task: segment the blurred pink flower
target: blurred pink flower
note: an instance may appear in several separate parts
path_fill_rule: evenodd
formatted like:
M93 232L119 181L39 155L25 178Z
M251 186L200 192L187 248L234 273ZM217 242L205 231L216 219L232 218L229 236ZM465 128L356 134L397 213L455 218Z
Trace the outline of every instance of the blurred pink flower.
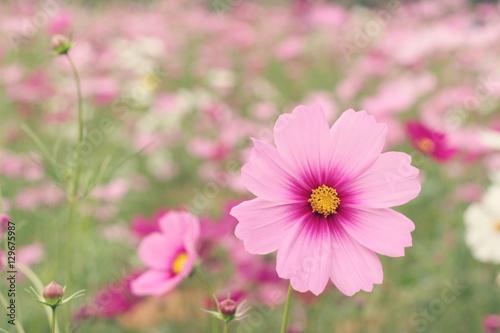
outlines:
M437 161L442 162L449 160L457 153L457 149L450 146L444 133L435 131L427 127L422 123L414 121L406 122L406 129L409 136L414 147L423 153L431 157Z
M96 199L112 202L120 200L128 191L130 186L128 181L124 179L115 179L105 185L100 185L95 187L92 191L91 196Z
M160 232L160 221L167 213L169 209L161 209L156 212L152 219L149 219L143 216L137 216L133 218L132 225L132 233L140 237L143 237L155 232Z
M48 27L48 30L49 34L53 35L58 34L63 34L68 31L72 22L72 18L70 14L66 12L60 12L55 15L55 16L49 23L47 29Z
M138 252L139 256L148 269L148 270L130 283L133 294L138 296L153 295L162 295L167 293L173 289L186 278L187 278L193 269L198 257L196 248L200 235L200 229L199 220L193 215L187 212L171 211L162 217L160 221L160 232L154 233L146 237L139 246Z
M16 207L23 210L32 211L40 206L55 207L64 201L65 198L64 191L60 188L50 183L45 183L35 187L31 187L25 188L19 191L14 199L14 203Z
M224 206L223 214L220 219L216 220L205 218L201 220L201 237L204 241L213 242L217 242L227 236L233 234L237 222L235 218L229 214L232 208L242 201L228 201Z
M0 237L1 239L2 231L3 229L7 228L7 225L10 220L10 216L4 213L3 213L1 214L0 215ZM0 200L2 200L1 197Z
M45 251L42 245L38 243L34 243L20 248L18 251L16 261L23 264L29 266L36 264L42 261L45 257Z
M484 332L487 333L498 333L500 330L500 315L489 315L484 318L483 322Z
M141 298L132 294L131 287L131 282L141 274L139 273L131 273L105 287L96 293L91 302L78 310L74 316L75 321L88 319L93 317L102 318L112 318L127 312L140 302Z
M321 107L298 106L292 113L280 116L275 125L274 136L276 147L256 139L250 161L244 165L242 171L243 179L247 187L257 198L243 203L232 209L231 214L239 220L235 235L243 240L247 251L254 254L266 254L277 250L277 273L282 278L289 279L294 289L301 292L310 291L317 295L324 290L329 279L345 294L351 296L360 290L371 291L374 284L382 284L383 276L382 267L376 253L394 257L403 256L405 247L412 246L411 231L415 230L412 220L388 208L403 204L416 197L420 190L417 169L410 165L411 157L403 153L395 152L381 153L385 143L386 126L378 123L364 111L356 112L352 110L345 111L330 129Z

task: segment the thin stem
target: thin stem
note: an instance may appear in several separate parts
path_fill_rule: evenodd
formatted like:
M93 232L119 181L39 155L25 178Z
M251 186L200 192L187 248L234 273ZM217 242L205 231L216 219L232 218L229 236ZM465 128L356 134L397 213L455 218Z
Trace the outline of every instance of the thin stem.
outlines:
M81 88L80 78L74 62L68 52L65 55L71 67L74 76L78 101L78 139L76 147L76 159L74 169L72 186L68 188L67 198L68 196L68 207L66 225L66 278L65 285L70 285L72 277L72 254L73 232L73 228L75 217L75 212L77 204L80 177L82 165L82 157L81 151L84 133L83 108L83 102ZM66 312L65 310L65 317L68 317L68 322L71 310L69 305Z
M214 291L209 279L199 265L198 267L196 267L194 271L201 281L205 284L207 293L211 296L215 295L214 294ZM211 316L210 317L210 327L211 325L210 332L214 333L218 331L217 319L215 317Z
M52 314L51 329L51 333L55 333L56 331L56 307L52 307Z
M81 170L81 147L83 140L84 131L83 114L83 101L82 97L81 88L80 78L78 72L74 63L68 52L66 56L71 66L72 70L75 80L78 99L78 132L77 155L77 163L76 161L74 180L72 195L76 198L78 191L79 181Z
M71 254L72 232L71 232L75 210L76 200L78 193L78 188L80 180L80 175L82 168L82 154L81 154L83 138L83 109L82 88L80 82L80 74L79 76L74 62L68 52L66 56L73 72L73 76L75 77L76 91L78 98L78 141L76 145L76 156L75 171L73 175L73 185L68 196L69 203L67 219L66 236L66 285L70 285L71 275Z
M224 324L223 333L228 333L228 329L229 323L226 321L224 321Z
M291 304L292 295L293 291L291 284L290 283L288 290L284 313L283 318L281 330L280 332L282 333L286 333L287 329L288 320Z

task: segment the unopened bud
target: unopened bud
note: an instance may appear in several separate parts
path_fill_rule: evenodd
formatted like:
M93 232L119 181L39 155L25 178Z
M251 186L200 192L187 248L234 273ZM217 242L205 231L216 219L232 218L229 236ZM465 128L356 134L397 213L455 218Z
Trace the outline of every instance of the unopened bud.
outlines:
M53 281L52 280L43 290L43 294L42 294L44 298L46 303L53 305L55 305L59 303L64 295L64 290L60 285Z
M237 306L236 302L230 299L227 299L220 302L220 311L223 315L230 316L234 316L236 312L237 308Z
M66 36L62 35L54 35L51 40L51 43L52 49L57 53L55 54L60 55L67 54L71 48L72 44L72 42Z

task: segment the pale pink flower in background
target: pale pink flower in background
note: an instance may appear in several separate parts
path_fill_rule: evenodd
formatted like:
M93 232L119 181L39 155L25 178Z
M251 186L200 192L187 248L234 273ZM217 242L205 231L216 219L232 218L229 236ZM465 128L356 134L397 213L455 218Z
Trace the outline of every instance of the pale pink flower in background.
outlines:
M95 199L111 202L117 201L121 199L125 196L128 191L130 187L129 181L125 179L115 179L105 185L99 185L94 188L91 193L91 196Z
M328 121L332 121L337 118L340 110L333 97L333 94L325 91L317 91L309 94L304 100L303 104L308 105L312 105L316 104L321 105L326 117Z
M275 146L255 139L251 159L242 167L242 175L246 186L257 198L244 202L232 209L231 213L239 222L235 232L237 237L243 240L247 251L254 254L265 254L277 251L277 273L282 278L289 279L293 288L301 292L310 291L317 295L324 290L329 279L346 295L352 295L360 290L371 291L374 284L382 284L383 277L382 266L376 253L394 257L404 256L404 248L412 245L411 233L414 229L414 223L403 215L389 208L403 204L416 197L421 187L418 177L418 170L410 165L411 159L407 154L396 152L382 153L386 136L386 125L378 123L364 111L357 112L350 110L343 113L330 129L321 107L298 106L292 113L280 116L274 127Z
M420 96L428 92L436 86L436 78L430 74L411 77L403 77L392 80L383 84L378 90L375 95L370 96L365 99L361 105L363 109L370 110L370 112L376 116L388 114L400 113L412 107Z
M193 215L187 212L177 211L171 211L164 215L159 222L160 226L160 231L152 234L144 238L139 247L138 252L139 256L148 269L136 279L132 281L131 286L132 293L138 296L153 295L162 295L167 293L173 289L186 278L188 277L198 259L197 249L196 248L200 235L200 227L199 220Z
M45 257L45 251L43 247L40 243L34 243L22 247L18 250L17 257L17 261L27 266L31 266L38 263L42 262Z
M52 19L49 23L47 27L49 34L53 35L58 34L63 34L68 31L70 27L73 20L71 14L67 12L58 12Z
M103 204L97 205L92 207L88 207L90 208L89 216L90 215L93 217L97 220L103 222L108 222L115 218L118 214L119 212L119 208L114 204L109 203L105 203Z

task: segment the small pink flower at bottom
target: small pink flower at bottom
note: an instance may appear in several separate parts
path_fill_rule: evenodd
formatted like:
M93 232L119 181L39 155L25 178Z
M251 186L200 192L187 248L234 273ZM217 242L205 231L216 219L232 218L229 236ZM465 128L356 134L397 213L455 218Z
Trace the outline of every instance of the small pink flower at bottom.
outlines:
M419 122L414 121L406 123L406 129L414 147L423 153L440 162L446 161L452 158L457 152L457 148L450 147L445 134L431 129Z
M183 280L190 275L198 258L196 248L200 235L200 229L199 220L193 215L187 212L172 211L165 214L159 222L160 228L160 232L153 233L143 239L138 250L139 257L148 268L148 270L132 281L131 286L132 293L138 296L153 295L163 295L174 289Z
M371 291L374 284L382 284L383 277L382 266L376 253L393 257L404 256L405 247L412 246L411 232L415 229L413 222L403 215L389 208L403 204L416 197L422 188L417 177L419 170L410 165L411 157L401 152L382 152L386 139L386 125L378 123L364 111L356 112L352 110L345 111L331 128L321 107L298 106L291 114L281 115L275 124L274 139L276 147L263 141L256 140L249 161L242 167L242 177L246 186L257 198L242 203L232 209L231 213L239 222L235 232L237 237L244 241L245 249L252 254L265 254L277 251L277 273L281 278L288 279L294 289L301 292L310 291L316 295L322 293L330 279L342 293L351 296L360 290Z

